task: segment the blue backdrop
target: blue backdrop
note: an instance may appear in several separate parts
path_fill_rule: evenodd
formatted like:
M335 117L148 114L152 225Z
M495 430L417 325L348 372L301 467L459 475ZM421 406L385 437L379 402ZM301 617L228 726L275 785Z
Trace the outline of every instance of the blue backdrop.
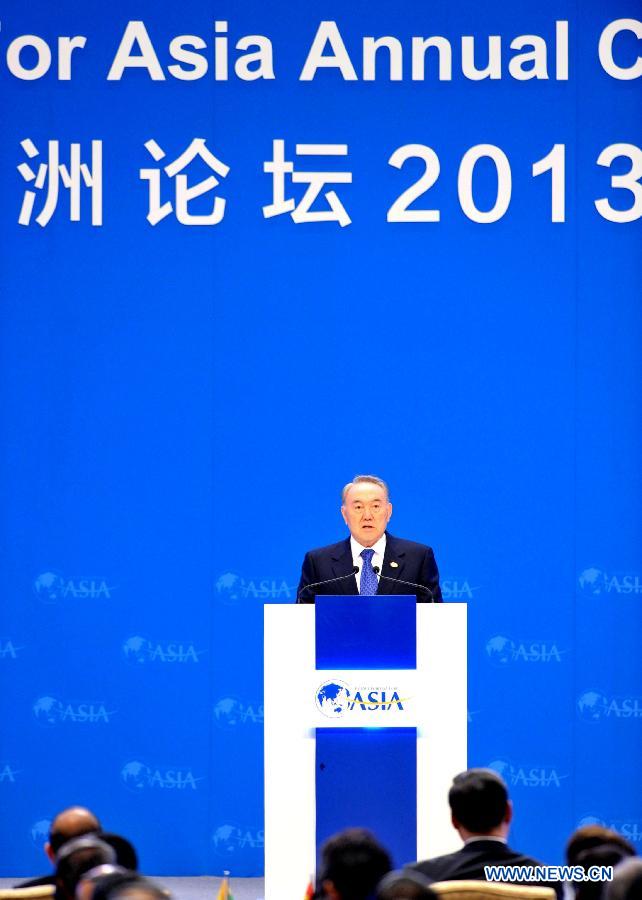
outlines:
M470 620L469 763L495 766L508 781L516 806L513 844L549 862L560 861L565 837L581 822L601 820L642 843L642 729L640 441L640 201L628 187L640 174L642 103L635 67L640 45L630 24L612 39L613 65L599 61L600 36L611 22L640 14L633 0L426 4L274 2L85 2L32 0L27 9L4 11L0 28L0 82L3 128L0 144L1 428L1 620L0 871L5 875L37 873L49 820L63 805L84 802L137 844L147 872L261 874L263 870L262 609L264 602L292 602L304 551L342 537L338 491L357 472L376 472L390 481L395 509L391 531L434 546L446 600L468 600ZM311 210L345 209L349 221L305 221L305 185L286 172L284 199L293 198L299 212L264 216L273 199L274 140L297 172L350 172L353 180L324 185ZM439 222L387 222L388 208L424 171L425 150L398 169L387 161L408 143L431 147L440 162L439 178L410 208L441 211ZM328 66L300 78L321 21L335 22L357 79ZM274 76L245 80L234 72L245 34L270 38ZM403 54L401 80L391 80L386 48L377 53L374 80L364 80L362 38L396 37ZM411 38L443 37L453 50L451 78L428 49L424 79L411 77ZM476 69L488 65L490 34L502 38L493 78L475 79L462 71L462 36L474 36ZM130 52L148 63L106 78L132 21L146 25ZM204 62L181 63L193 81L171 74L170 41L186 33ZM474 221L496 206L499 176L487 154L466 177L472 146L498 147L500 200L508 209L493 222ZM532 167L557 145L555 210L565 197L565 221L552 221L551 172L533 177ZM59 67L61 36L85 36L66 69ZM214 22L228 22L229 78L223 81L224 54ZM304 144L345 145L345 153L306 155ZM563 77L563 36L554 23L568 21L568 79ZM537 47L516 78L509 61ZM271 74L265 53L247 69ZM536 36L520 51L509 44L520 35ZM184 193L208 178L201 197ZM628 222L611 221L637 202ZM219 222L183 224L198 214ZM615 144L614 161L596 159ZM160 200L149 203L157 178Z

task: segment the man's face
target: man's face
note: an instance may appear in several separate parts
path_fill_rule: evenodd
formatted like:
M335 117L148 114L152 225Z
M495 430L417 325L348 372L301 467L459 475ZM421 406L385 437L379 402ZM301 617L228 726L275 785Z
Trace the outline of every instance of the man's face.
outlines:
M372 547L384 533L392 512L392 505L388 500L385 490L378 485L367 482L360 482L350 487L340 510L352 536L364 547Z

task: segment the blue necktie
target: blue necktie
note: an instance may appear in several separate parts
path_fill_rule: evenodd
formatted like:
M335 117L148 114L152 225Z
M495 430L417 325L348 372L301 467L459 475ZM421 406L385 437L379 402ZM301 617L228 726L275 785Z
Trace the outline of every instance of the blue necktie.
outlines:
M374 554L374 550L370 548L362 551L360 555L363 559L363 563L361 571L360 586L359 594L363 595L376 595L378 584L377 576L372 565L372 558Z

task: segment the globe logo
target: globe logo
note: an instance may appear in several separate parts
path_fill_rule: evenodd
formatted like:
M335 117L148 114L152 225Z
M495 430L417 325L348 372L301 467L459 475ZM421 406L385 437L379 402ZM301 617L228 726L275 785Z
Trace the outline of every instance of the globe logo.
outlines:
M604 828L608 827L606 821L595 816L589 815L581 818L577 824L577 828L596 825Z
M213 712L215 723L225 729L232 729L243 723L243 717L244 707L238 699L227 697L220 700L215 704Z
M253 851L257 861L263 854L264 842L264 830L255 826L223 824L215 829L212 835L212 841L215 855L228 864L233 860L229 859L241 852L247 855Z
M121 771L121 778L128 789L135 793L139 792L149 785L150 781L151 771L148 766L138 761L132 761L125 764Z
M139 636L133 636L125 641L122 648L123 654L128 661L135 662L141 664L146 662L148 658L149 643L147 639Z
M40 598L47 602L55 602L63 597L64 587L64 582L61 576L53 572L45 572L36 577L34 581L34 591Z
M488 764L488 768L495 772L506 781L509 781L513 767L508 761L497 759Z
M500 666L504 666L513 660L515 655L515 643L510 639L502 635L498 635L491 638L486 644L486 654L489 660L494 664Z
M605 574L601 570L593 567L583 570L579 577L579 583L582 590L585 594L594 595L600 595L604 586Z
M347 684L339 681L330 681L323 684L317 689L316 696L316 705L319 711L325 716L331 718L336 718L341 716L347 711L350 698L350 690Z
M33 706L33 712L36 720L42 724L53 725L59 721L62 707L61 702L52 697L47 696L37 699Z
M223 856L231 854L235 852L239 846L240 832L238 827L226 824L219 827L215 830L212 836L212 840L216 853Z
M215 584L216 596L224 602L233 604L244 598L245 592L245 584L244 579L233 573L228 572L220 576Z
M608 704L606 697L602 694L596 691L589 691L584 693L579 697L578 704L579 713L582 719L591 722L595 722L600 720L606 712Z
M34 823L31 829L31 837L35 844L39 845L49 840L50 831L52 820L48 819L41 819Z

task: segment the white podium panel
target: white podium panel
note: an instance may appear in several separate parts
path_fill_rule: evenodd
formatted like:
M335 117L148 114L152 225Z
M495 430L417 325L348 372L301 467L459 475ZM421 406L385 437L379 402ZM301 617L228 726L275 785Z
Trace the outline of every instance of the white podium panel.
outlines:
M302 896L316 866L315 728L320 727L417 727L417 845L418 859L452 851L459 845L451 824L447 796L453 776L467 768L467 606L459 603L416 605L417 662L415 670L393 670L315 669L315 606L266 604L264 641L265 683L264 687L265 789L265 900L290 900ZM331 683L330 697L322 689Z

